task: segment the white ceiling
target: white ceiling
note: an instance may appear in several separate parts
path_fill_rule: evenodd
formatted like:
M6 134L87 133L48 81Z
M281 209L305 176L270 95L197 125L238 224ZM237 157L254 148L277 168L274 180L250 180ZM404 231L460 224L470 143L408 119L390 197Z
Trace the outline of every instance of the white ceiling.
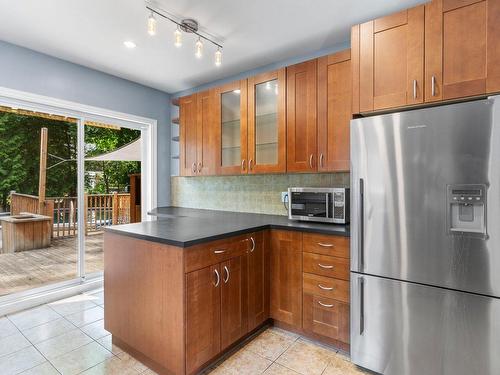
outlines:
M160 20L158 35L151 38L146 32L146 20L148 13L142 0L0 0L0 40L19 45L172 93L274 62L297 56L304 55L348 41L351 25L423 2L422 0L198 0L155 0L158 6L176 16L197 19L202 29L217 37L224 45L223 65L218 68L214 66L213 57L214 48L205 43L205 56L199 60L194 57L194 36L184 35L183 46L179 49L173 46L172 36L175 26L167 21ZM138 47L130 51L123 46L124 40L133 40Z

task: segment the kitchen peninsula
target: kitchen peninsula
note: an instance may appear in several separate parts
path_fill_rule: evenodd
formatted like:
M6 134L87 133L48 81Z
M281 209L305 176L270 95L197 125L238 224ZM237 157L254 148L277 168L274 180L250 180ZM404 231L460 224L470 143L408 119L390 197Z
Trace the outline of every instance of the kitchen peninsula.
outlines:
M283 328L309 336L344 350L349 351L349 228L345 226L291 221L282 216L164 207L151 212L158 220L114 227L105 233L105 328L112 333L115 344L143 360L161 374L192 374L202 369L266 324L272 323Z

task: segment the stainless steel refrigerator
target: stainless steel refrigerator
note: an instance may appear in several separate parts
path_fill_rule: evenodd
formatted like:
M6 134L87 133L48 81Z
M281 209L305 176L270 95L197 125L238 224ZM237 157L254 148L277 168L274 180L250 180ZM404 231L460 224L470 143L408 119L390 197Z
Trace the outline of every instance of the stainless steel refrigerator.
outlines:
M351 122L351 356L354 364L388 375L500 375L500 96L487 99L357 119Z

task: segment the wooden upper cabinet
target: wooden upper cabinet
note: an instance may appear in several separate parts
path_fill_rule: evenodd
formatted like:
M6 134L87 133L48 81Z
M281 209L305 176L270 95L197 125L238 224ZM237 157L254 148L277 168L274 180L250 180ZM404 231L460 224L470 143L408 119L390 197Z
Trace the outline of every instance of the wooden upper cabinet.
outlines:
M250 235L248 258L248 331L252 331L269 318L269 251L268 253L269 239L268 232L261 231Z
M248 278L247 274L248 270L247 257L247 253L230 259L224 262L220 263L221 277L221 349L224 349L236 341L247 333L248 325Z
M328 56L320 57L318 61L318 116L317 121L318 133L318 171L348 171L350 167L350 121L352 117L352 104L351 53L349 49Z
M261 74L248 79L248 173L274 173L286 171L286 149L285 92L286 78L285 67L278 70Z
M287 67L287 146L287 172L308 172L317 170L317 60L315 59Z
M211 175L215 174L215 155L216 145L215 130L213 118L213 112L214 92L210 90L197 94L197 174L205 175Z
M302 328L302 233L300 232L271 230L271 262L270 266L271 280L270 312L272 318L278 321L283 322L296 328Z
M197 95L193 94L185 97L180 98L179 108L180 118L180 136L179 140L180 144L180 172L181 176L192 176L196 174L197 170Z
M355 26L352 31L352 39L353 59L360 59L354 62L353 83L360 86L353 88L354 95L359 95L359 99L353 97L353 108L359 113L423 103L424 93L424 5L407 10Z
M500 91L500 0L435 0L425 5L425 52L426 56L425 67L426 88L425 93L425 100L429 102L473 96Z
M190 374L194 372L220 352L221 348L221 274L220 265L211 266L186 274L186 372Z
M214 118L215 150L216 173L224 175L231 174L246 174L247 172L247 106L247 80L240 80L216 88L214 98Z

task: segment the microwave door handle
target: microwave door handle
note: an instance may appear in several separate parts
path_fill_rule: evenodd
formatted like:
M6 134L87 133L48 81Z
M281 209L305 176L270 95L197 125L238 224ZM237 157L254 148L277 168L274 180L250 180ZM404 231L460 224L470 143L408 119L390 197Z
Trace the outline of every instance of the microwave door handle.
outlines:
M329 193L325 193L326 199L326 218L329 218Z

